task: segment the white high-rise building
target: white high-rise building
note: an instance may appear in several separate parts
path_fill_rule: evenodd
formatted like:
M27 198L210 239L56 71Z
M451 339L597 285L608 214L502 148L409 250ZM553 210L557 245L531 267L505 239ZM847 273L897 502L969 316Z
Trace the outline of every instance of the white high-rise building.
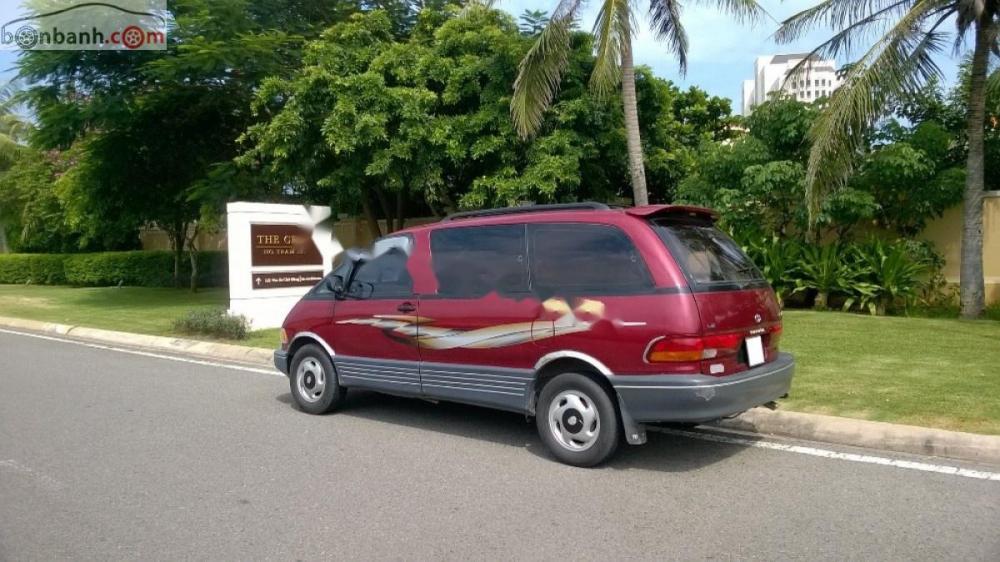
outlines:
M749 115L755 106L767 100L769 93L782 90L800 101L811 102L821 98L830 96L843 82L838 76L835 60L822 60L816 56L811 57L793 76L789 76L797 65L809 57L809 54L782 54L757 57L754 66L754 80L744 80L742 90L742 115Z

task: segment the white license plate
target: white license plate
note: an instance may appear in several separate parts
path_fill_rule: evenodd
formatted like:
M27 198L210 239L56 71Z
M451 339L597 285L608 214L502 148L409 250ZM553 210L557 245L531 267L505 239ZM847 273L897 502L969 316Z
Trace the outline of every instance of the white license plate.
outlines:
M755 336L745 339L746 343L748 358L748 363L750 367L754 367L765 362L764 350L763 348L761 336Z

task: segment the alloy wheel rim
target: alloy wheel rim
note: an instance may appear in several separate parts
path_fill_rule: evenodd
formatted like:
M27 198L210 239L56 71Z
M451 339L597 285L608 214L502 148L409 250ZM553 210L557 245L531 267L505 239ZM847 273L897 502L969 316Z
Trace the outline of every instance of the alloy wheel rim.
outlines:
M570 451L579 452L586 451L596 443L600 433L600 418L595 402L586 394L577 390L567 390L558 394L550 404L548 414L548 422L551 433L559 444Z
M326 379L325 372L321 364L315 359L310 357L303 360L298 366L296 375L297 387L300 396L306 401L310 403L317 402L323 395L326 385Z

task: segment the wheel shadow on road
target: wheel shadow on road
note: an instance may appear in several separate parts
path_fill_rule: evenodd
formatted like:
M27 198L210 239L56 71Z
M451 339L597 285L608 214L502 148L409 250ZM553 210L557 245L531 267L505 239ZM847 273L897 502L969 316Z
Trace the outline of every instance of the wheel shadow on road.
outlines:
M524 450L533 455L556 463L538 436L533 418L528 420L524 415L487 408L448 402L435 403L415 398L396 397L352 388L344 404L334 416L347 416L485 441ZM685 472L705 467L742 453L747 447L738 445L700 440L682 435L649 431L647 444L633 447L622 442L614 458L595 470L645 470L667 472ZM296 409L290 394L284 392L275 399Z

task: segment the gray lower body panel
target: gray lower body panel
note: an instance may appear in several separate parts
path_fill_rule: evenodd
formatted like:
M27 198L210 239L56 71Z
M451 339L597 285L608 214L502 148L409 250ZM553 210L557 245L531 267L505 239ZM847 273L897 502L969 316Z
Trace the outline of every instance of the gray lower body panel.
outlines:
M349 387L360 387L397 394L412 395L420 395L420 385L419 362L361 358L336 355L333 360L340 384Z
M421 384L424 396L433 398L487 406L520 412L526 411L528 387L534 378L532 370L439 363L422 363L420 369Z
M529 384L533 379L533 373L529 370L442 363L421 363L417 361L401 361L339 356L334 357L334 364L341 384L348 387L358 387L395 394L409 395L481 405L522 412L526 409Z
M776 360L739 374L720 378L703 375L642 375L609 377L631 416L638 422L706 422L735 414L772 401L788 393L794 372L794 359L790 354L782 353Z

